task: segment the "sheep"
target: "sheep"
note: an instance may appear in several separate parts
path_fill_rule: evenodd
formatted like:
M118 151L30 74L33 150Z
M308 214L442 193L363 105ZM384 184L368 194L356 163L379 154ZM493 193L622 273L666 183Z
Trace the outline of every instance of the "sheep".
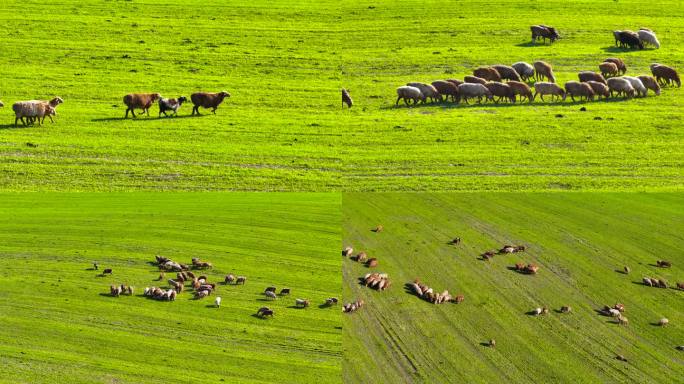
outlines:
M383 231L384 229L385 228L381 225L376 226L374 229L370 230L376 233L379 233Z
M622 44L620 41L620 33L623 31L618 30L614 30L613 33L614 38L615 42L615 46L622 46Z
M345 304L342 308L342 311L346 313L350 313L354 312L362 307L365 303L363 300L358 300L355 302Z
M47 104L53 109L47 108L46 109L45 113L42 117L40 124L43 123L46 116L50 119L51 123L54 123L52 116L56 116L56 110L58 106L64 102L62 98L58 97L54 97L53 99L49 100L32 100L28 102L37 103ZM29 117L29 120L32 122L40 117Z
M21 102L17 102L13 104L12 108L15 113L15 126L17 126L20 119L22 124L26 126L37 120L40 125L46 116L50 116L55 114L55 109L49 104L39 101L25 101ZM27 120L23 121L25 117Z
M464 83L473 83L485 85L487 82L488 81L484 79L479 77L473 76L465 76L464 79Z
M341 91L342 97L342 106L344 106L345 104L349 107L347 108L351 108L353 104L353 102L349 93L346 89L342 89Z
M424 100L425 98L421 92L419 88L414 87L410 86L401 86L396 89L397 95L398 97L395 105L398 105L399 101L403 99L406 105L409 106L409 100L413 100L413 104L416 105L419 100Z
M677 346L676 349L680 351L684 351L684 345L679 345L681 346Z
M610 91L611 98L613 96L613 92L616 92L617 96L622 95L626 98L634 97L635 91L633 87L629 81L623 78L611 78L607 80Z
M556 84L552 82L538 82L534 84L535 92L533 97L533 101L539 94L542 101L544 101L543 96L546 95L551 95L551 101L553 101L555 96L559 96L559 97L563 102L566 98L566 94L564 90Z
M422 83L416 82L412 82L405 85L418 88L423 96L422 100L424 104L429 97L432 102L437 100L441 102L442 98L440 94L435 87L429 84Z
M684 290L684 282L677 282L676 285L679 290Z
M96 262L94 262L93 264L93 268L96 272L98 270L99 266L100 265Z
M258 309L256 314L259 315L263 312L266 311L271 310L267 307L262 307Z
M639 40L643 43L655 46L657 50L659 47L660 49L660 44L655 34L651 31L643 29L640 29L637 33Z
M638 48L640 49L644 49L643 43L641 41L638 34L634 32L630 31L620 31L618 35L619 40L622 46L629 46L630 49Z
M273 317L274 313L275 312L267 307L262 307L261 309L260 307L256 314L259 317L264 318L268 316Z
M112 285L110 287L110 292L111 296L115 297L119 297L122 292L122 291L121 287Z
M342 252L342 256L347 257L348 257L353 254L353 248L351 247L345 247Z
M233 274L229 274L225 276L224 283L227 284L232 284L236 279L234 275Z
M541 309L543 308L538 307L534 309L530 312L530 313L536 316L541 315L543 310Z
M600 74L596 72L588 71L583 71L578 73L578 77L580 82L586 82L593 81L598 82L603 84L607 84L607 83L604 77Z
M136 118L136 113L135 115L134 109L142 109L142 113L146 113L149 117L149 109L155 101L156 101L162 97L159 93L142 93L138 94L129 94L123 97L123 102L127 107L125 117L126 119L130 110L133 118Z
M274 292L275 294L276 290L276 287L272 286L270 286L266 288L264 292Z
M623 74L626 73L627 68L623 60L619 58L612 58L612 57L604 60L604 62L610 62L615 64L618 68L619 74Z
M108 269L104 269L102 273L103 276L109 274L110 276L113 272L114 271L110 268L106 268Z
M535 70L535 80L543 80L545 77L550 83L555 83L556 80L551 65L545 62L541 61L536 61L532 64Z
M652 90L655 94L656 96L660 95L661 90L659 85L657 81L654 77L646 75L640 75L642 76L637 76L637 77L642 83L646 88Z
M369 268L373 268L378 266L378 262L377 258L371 258L366 261L366 266Z
M290 293L290 288L282 288L279 294L279 295L283 296L291 294Z
M464 295L457 295L452 301L457 304L459 304L463 302L464 300Z
M367 260L367 256L366 252L360 252L359 254L354 257L354 259L358 262L366 262Z
M532 34L532 43L536 42L541 37L545 43L547 37L552 44L556 40L561 39L555 28L549 26L543 25L534 25L530 27Z
M488 344L490 348L491 346L492 348L496 346L496 342L495 339L490 339Z
M623 78L630 82L630 83L635 90L636 95L638 96L645 97L647 93L647 89L643 84L640 79L636 77L628 76L623 76Z
M247 279L245 276L237 276L235 284L237 285L240 284L245 284Z
M587 84L591 87L598 99L600 99L602 95L604 98L608 98L610 96L610 92L608 86L605 84L600 82L594 81L587 81L586 84Z
M522 80L526 82L530 79L534 77L535 72L534 67L530 64L526 62L516 62L511 66L518 74Z
M602 75L605 78L617 76L619 75L619 71L617 66L615 63L609 62L604 62L599 64L599 69Z
M512 90L511 87L504 83L498 82L488 82L485 86L491 93L493 97L499 97L494 101L498 103L504 98L508 99L511 103L515 103L515 95Z
M337 305L338 303L338 299L334 297L330 297L325 300L325 305L328 306Z
M465 83L464 82L464 81L456 79L447 79L446 81L453 84L457 87L461 84Z
M451 95L452 101L456 101L458 94L458 88L455 84L448 81L439 80L431 83L431 84L440 94L445 96L448 100L449 95L450 97Z
M499 74L502 80L522 81L521 77L513 67L505 65L493 65L491 68L495 69Z
M215 306L218 308L220 308L221 301L221 297L219 296L218 295L215 299Z
M642 280L643 284L652 288L653 284L652 280L648 277L644 277Z
M0 107L4 107L4 104L1 100L0 103Z
M670 67L664 65L658 64L652 64L650 68L653 75L661 85L669 84L673 82L677 83L677 87L681 87L681 83L680 78L676 70Z
M295 301L295 303L296 307L303 308L307 308L310 304L309 300L307 299L301 299L297 298Z
M624 266L623 270L625 274L629 274L631 271L631 270L628 266Z
M449 244L453 245L457 245L461 243L461 239L460 237L456 237L452 239L449 243Z
M576 94L581 101L582 96L587 100L594 100L594 92L592 88L589 84L577 82L578 81L568 81L565 85L566 94L571 96L572 101L575 102L574 97Z
M205 92L193 93L191 96L191 100L194 106L191 115L200 115L199 108L211 108L214 115L218 107L223 101L227 97L231 96L227 91L223 91L218 93L211 93Z
M166 112L169 111L173 111L172 116L177 116L177 111L183 103L187 101L187 97L181 96L176 99L160 98L158 102L159 108L159 118L163 113L164 116L168 116Z
M658 267L665 268L670 268L672 265L673 264L669 261L663 260L657 260L656 264Z
M515 81L510 81L507 83L511 90L514 95L519 95L521 101L526 97L531 104L533 95L531 90L529 86L523 82Z
M277 295L272 291L267 291L263 293L265 295L267 299L273 300L277 299Z
M669 324L669 320L666 318L661 318L658 323L659 326L663 327L668 325Z
M617 322L618 324L627 326L629 324L629 320L625 317L621 315L618 317L617 318Z
M494 81L501 82L501 77L498 71L492 67L479 67L473 71L473 76L478 77L484 79L488 81Z
M562 308L561 306L560 312L563 313L570 313L572 310L573 309L569 306L563 306Z
M459 85L458 90L459 96L459 100L462 99L468 104L468 99L477 97L479 103L481 103L482 98L485 97L485 98L493 101L493 97L492 94L486 86L481 84L469 83L466 83Z

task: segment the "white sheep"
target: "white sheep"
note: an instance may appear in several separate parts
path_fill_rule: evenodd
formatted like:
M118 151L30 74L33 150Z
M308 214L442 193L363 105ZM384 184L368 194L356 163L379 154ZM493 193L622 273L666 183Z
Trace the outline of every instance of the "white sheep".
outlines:
M523 81L526 81L534 76L534 68L531 64L524 62L517 62L511 65L514 69L519 75Z
M644 97L647 95L647 89L639 78L630 76L623 76L623 78L629 81L632 86L635 90L636 94L641 96Z
M220 308L221 301L221 297L218 297L218 295L215 299L215 306L218 308Z
M3 107L4 105L4 104L1 100L0 102L0 107Z
M615 78L611 78L607 79L608 86L610 90L611 96L612 97L614 91L618 95L622 95L625 97L634 97L635 91L634 87L632 86L630 81L621 77L617 77Z
M435 100L442 101L442 97L435 87L430 84L421 83L417 82L413 82L406 85L418 88L421 92L423 96L423 102L425 103L427 98L430 98L434 102Z
M658 324L661 326L667 326L669 324L669 320L667 318L664 318L660 319L660 320Z
M424 100L425 98L421 92L419 88L414 87L410 86L402 86L397 88L397 93L398 97L395 105L397 105L402 98L408 107L409 103L409 99L414 101L414 105L418 103L419 100Z
M14 103L12 107L15 114L15 126L17 126L20 119L23 125L27 125L38 119L40 125L46 116L55 115L55 109L50 104L39 101L23 101ZM25 117L27 120L23 121Z
M660 48L660 44L656 36L652 31L644 29L640 29L638 32L638 36L642 43L652 45L656 47L656 48Z

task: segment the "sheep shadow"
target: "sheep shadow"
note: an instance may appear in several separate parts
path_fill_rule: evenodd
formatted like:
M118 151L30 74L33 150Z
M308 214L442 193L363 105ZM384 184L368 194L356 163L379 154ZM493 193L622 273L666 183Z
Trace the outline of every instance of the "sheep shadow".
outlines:
M659 327L661 327L661 324L658 322L650 322L649 325Z
M306 309L306 307L302 307L294 305L290 305L292 306L288 306L287 308L292 309Z
M491 347L491 344L488 342L480 342L479 344L484 347Z
M159 117L154 115L146 116L147 115L142 116L138 115L134 118L130 117L115 117L97 118L91 119L91 122L103 122L124 121L143 122L152 121L156 121L168 119L181 119L198 117L211 116L207 114L200 115L189 115L167 116L163 116Z
M317 306L319 307L317 308L322 309L330 308L334 305L330 304L324 303Z
M102 293L102 292L98 294L101 296L111 298L117 298L119 297L113 296L109 293Z
M553 44L542 42L526 41L528 42L522 42L515 45L517 47L545 47L550 46Z
M621 53L636 52L646 50L646 48L642 49L644 50L630 48L626 47L620 47L616 46L611 46L604 47L600 48L605 52L612 53Z
M204 306L206 307L204 308L214 308L216 309L221 308L219 307L214 304L209 304Z
M627 275L628 273L622 269L615 269L614 271L617 273Z
M6 124L0 124L0 129L15 129L30 128L35 126L33 125L26 126L24 125Z
M263 320L265 320L269 318L265 316L261 316L257 314L252 314L251 316L258 319Z
M525 312L526 315L534 317L539 316L535 310L533 310Z
M92 267L91 268L87 268L84 270L89 271L95 271L96 269Z
M275 299L261 298L255 300L258 300L256 301L268 302L272 302L276 301Z
M554 312L559 314L564 313L559 309L553 309Z

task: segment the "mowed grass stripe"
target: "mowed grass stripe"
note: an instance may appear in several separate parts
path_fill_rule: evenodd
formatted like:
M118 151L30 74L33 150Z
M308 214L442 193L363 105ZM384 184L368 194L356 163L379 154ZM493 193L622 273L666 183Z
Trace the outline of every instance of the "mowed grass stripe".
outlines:
M339 382L341 373L341 323L339 309L318 307L328 297L340 295L339 260L331 251L339 241L340 199L335 194L83 194L5 194L0 205L2 234L0 277L5 281L0 296L0 318L5 326L0 333L0 361L16 382L47 382L61 377L77 383L108 382L186 382L190 380L252 382ZM246 286L218 286L218 294L224 298L220 309L213 308L213 297L195 301L188 292L181 293L175 302L160 302L140 296L145 286L168 284L155 281L160 272L150 262L157 253L187 263L192 256L211 261L216 267L206 272L212 281L221 281L227 272L248 275ZM269 285L292 288L293 295L270 303L263 300L262 290ZM133 297L110 298L107 291L111 283L127 283L137 288ZM112 277L98 277L96 271L87 270L93 261L114 269ZM251 316L264 304L276 311L274 319L262 320ZM312 307L302 311L292 308L295 297L310 298Z
M637 284L644 275L662 277L672 284L683 279L681 266L663 270L651 265L658 259L667 259L678 265L684 262L677 253L682 240L681 197L674 194L363 194L344 194L344 243L380 259L379 271L387 272L395 285L388 291L378 293L357 284L357 278L369 270L349 260L344 260L345 300L363 298L368 304L358 312L345 317L344 374L346 382L365 382L380 379L407 382L590 381L643 382L674 379L682 374L682 358L674 348L684 334L681 326L662 328L650 324L665 316L674 324L681 322L684 315L678 306L682 295L674 289L656 289ZM461 304L432 305L404 292L403 284L417 277L435 289L465 294L466 300ZM594 312L597 307L618 302L626 304L630 326L620 327ZM524 254L495 257L490 263L476 259L482 251L496 249L506 243L523 243L530 247ZM518 261L533 262L542 267L538 276L523 276L507 269ZM546 318L527 316L526 311L546 304L552 311ZM570 304L574 312L564 316L552 310ZM445 243L455 236L461 236L464 242L456 248ZM633 268L630 276L615 272L625 264ZM495 349L479 345L492 338L498 341ZM627 365L614 359L617 352L629 357ZM370 232L379 223L385 228L381 234Z

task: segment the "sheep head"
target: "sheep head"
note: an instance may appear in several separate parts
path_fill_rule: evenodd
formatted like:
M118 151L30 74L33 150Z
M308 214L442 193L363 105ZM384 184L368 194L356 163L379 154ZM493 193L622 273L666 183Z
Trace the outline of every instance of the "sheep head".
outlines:
M219 96L222 98L229 97L231 96L227 91L223 91L219 93Z

